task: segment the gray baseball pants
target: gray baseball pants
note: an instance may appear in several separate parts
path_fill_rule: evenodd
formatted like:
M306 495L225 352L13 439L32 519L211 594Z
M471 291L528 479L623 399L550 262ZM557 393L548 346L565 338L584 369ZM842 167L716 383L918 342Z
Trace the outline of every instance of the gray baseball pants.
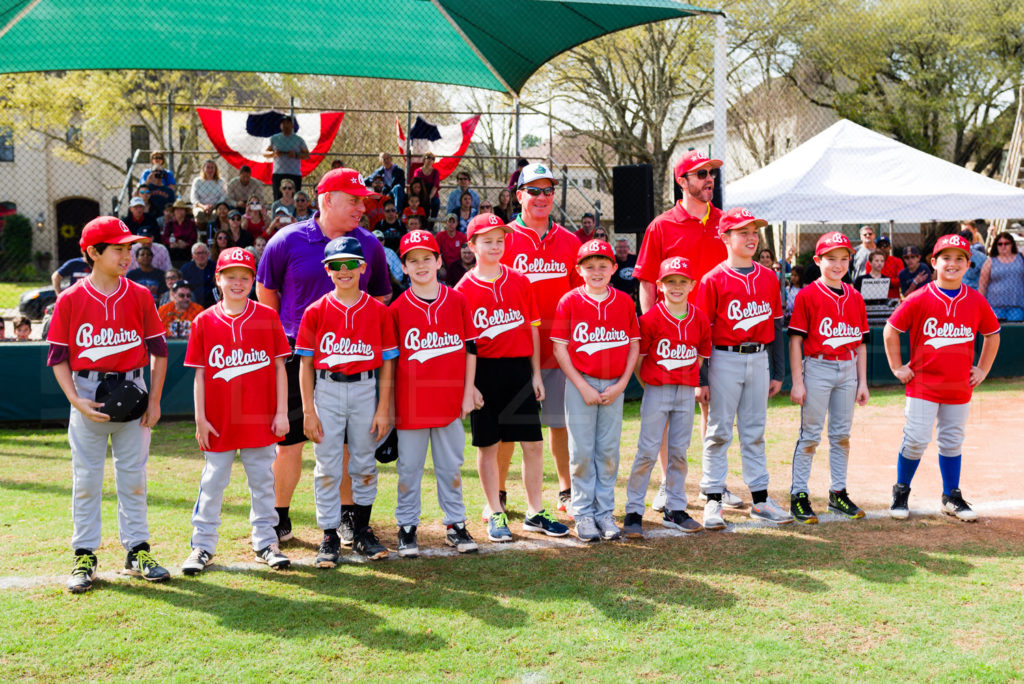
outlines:
M354 505L373 506L377 491L376 440L370 431L377 404L375 379L368 379L350 383L337 382L327 379L317 379L314 391L314 403L324 434L321 443L315 444L314 491L318 526L322 529L336 529L341 524L341 501L338 487L344 473L343 452L346 436L350 454L348 468L351 479Z
M111 447L118 503L117 511L120 542L127 551L148 540L146 464L148 460L151 433L150 428L142 428L140 419L128 422L94 422L85 417L73 406L70 412L68 436L72 459L72 510L73 520L72 549L96 550L102 543L101 520L102 489L108 441ZM79 396L94 398L99 381L72 375ZM133 380L144 391L146 386L143 378Z
M710 392L709 415L703 453L703 476L699 487L707 493L722 493L725 487L728 470L727 451L732 441L734 420L739 438L744 482L751 491L767 490L769 482L769 474L767 469L764 436L769 388L769 364L767 351L749 354L713 349L709 362L709 386Z
M395 516L398 526L419 525L421 506L421 485L429 443L437 489L438 502L444 515L444 524L448 525L465 521L466 516L462 493L461 469L465 442L465 433L461 420L457 418L445 427L398 431L399 456L396 463L398 482Z
M666 511L685 510L687 503L685 480L688 470L686 455L691 439L695 407L694 387L685 385L649 385L645 387L641 405L641 419L637 452L627 484L627 494L626 513L643 514L652 469L657 460L666 425L668 426L668 459L666 477Z
M938 453L943 456L953 457L961 455L966 423L969 417L970 404L941 404L918 398L907 397L905 407L906 420L900 453L904 458L919 461L932 438L933 426L936 426Z
M807 492L813 457L818 446L827 415L828 422L829 460L832 492L846 489L846 481L851 431L858 382L856 360L831 361L810 357L804 359L802 364L806 397L801 410L801 426L792 461L792 477L791 494Z
M545 390L545 398L541 405L540 419L543 426L557 429L566 427L565 406L565 392L568 382L564 373L560 368L546 368L541 370L541 377Z
M565 414L568 433L569 458L571 482L571 500L574 516L599 518L612 513L614 509L614 491L618 470L624 393L620 394L615 401L608 405L586 405L581 394L573 383L566 381L565 386ZM600 393L615 383L618 379L599 379L583 374L586 382Z
M254 550L260 550L278 541L274 528L279 521L275 507L273 464L277 446L273 444L264 447L239 449L240 459L244 468L250 492L250 513L249 518L252 529L251 539ZM204 451L205 463L202 473L199 492L192 515L193 532L190 547L203 549L212 554L216 552L219 535L220 516L222 507L223 493L229 482L236 450L218 452Z

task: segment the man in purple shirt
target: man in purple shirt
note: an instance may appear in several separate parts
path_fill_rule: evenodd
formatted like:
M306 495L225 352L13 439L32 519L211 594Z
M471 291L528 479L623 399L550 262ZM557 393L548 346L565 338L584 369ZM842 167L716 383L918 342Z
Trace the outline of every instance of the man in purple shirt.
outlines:
M360 289L386 304L392 295L386 256L381 244L371 233L358 225L365 210L363 197L377 195L367 188L358 172L348 168L336 168L324 175L317 188L319 210L309 219L295 223L280 230L270 239L259 262L256 287L258 300L278 311L286 334L293 345L302 315L307 308L334 287L323 266L324 248L330 240L345 235L355 236L363 247L367 268L360 278ZM304 441L302 405L298 379L299 357L292 355L287 361L289 432L278 446L274 466L276 507L279 517L277 529L280 542L293 538L289 510L292 495L301 475L301 454ZM346 474L341 485L343 511L347 512L352 506L351 482ZM344 530L338 530L345 541Z

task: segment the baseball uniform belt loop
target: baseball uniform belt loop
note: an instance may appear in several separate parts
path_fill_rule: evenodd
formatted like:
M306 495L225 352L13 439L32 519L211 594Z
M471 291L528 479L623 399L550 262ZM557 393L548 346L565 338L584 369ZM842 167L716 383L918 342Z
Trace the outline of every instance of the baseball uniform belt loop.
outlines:
M327 379L341 383L352 383L371 379L375 377L374 370L371 370L360 373L352 374L345 374L337 372L331 372L324 370L319 370L318 375L320 379Z
M122 382L126 380L133 380L141 377L144 369L140 368L126 372L111 372L101 371L81 370L76 373L78 377L86 378L92 380L97 381Z
M834 362L854 360L855 356L854 351L848 351L841 354L823 354L811 355L807 358Z
M758 343L744 343L732 346L720 345L714 345L714 349L733 352L743 354L752 354L761 352L765 349L765 345Z

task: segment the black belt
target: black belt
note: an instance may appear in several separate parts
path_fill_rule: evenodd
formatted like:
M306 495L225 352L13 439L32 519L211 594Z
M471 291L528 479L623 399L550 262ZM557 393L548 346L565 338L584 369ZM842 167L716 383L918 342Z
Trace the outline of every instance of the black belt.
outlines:
M132 371L124 372L111 372L83 370L77 371L76 376L98 381L107 380L111 380L119 382L129 379L135 379L141 377L143 373L143 369L139 368Z
M714 345L714 349L724 351L728 351L743 354L752 354L761 352L765 349L765 345L758 343L744 343L732 346Z
M328 379L335 382L344 383L352 383L371 379L375 377L374 370L365 371L361 373L351 374L345 374L338 372L330 372L326 370L319 370L318 375L320 379Z

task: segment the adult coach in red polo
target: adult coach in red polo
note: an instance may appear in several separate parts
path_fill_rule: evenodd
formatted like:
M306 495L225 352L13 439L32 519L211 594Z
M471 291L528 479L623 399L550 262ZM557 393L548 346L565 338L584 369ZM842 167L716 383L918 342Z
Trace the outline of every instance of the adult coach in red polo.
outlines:
M683 197L668 210L655 218L646 229L638 254L633 275L639 282L639 297L641 312L645 313L657 303L659 295L656 283L661 263L668 258L683 257L689 260L698 286L702 277L726 258L726 250L717 230L722 211L711 204L715 180L711 171L722 166L722 161L710 158L702 152L693 149L686 153L674 167L674 178L681 188ZM663 474L662 485L651 506L656 510L663 510L665 502L664 477L667 460L667 451L664 442L658 458ZM705 401L700 403L701 409L702 437L706 426L708 405ZM696 305L696 293L699 288L694 286L689 295L690 304ZM727 492L723 497L723 504L734 503Z
M550 335L556 307L562 296L582 282L575 269L580 242L574 234L554 222L551 217L556 181L550 169L544 164L531 164L524 167L519 174L516 196L522 207L521 215L509 225L511 229L506 238L506 247L501 263L522 273L529 279L540 315L540 363L545 392L540 421L549 428L550 448L555 460L559 484L559 511L565 512L571 495L568 440L564 410L565 377L554 357ZM514 445L502 443L498 455L500 497L503 492Z
M278 231L269 241L259 262L257 277L257 297L260 302L278 311L286 334L293 349L300 321L305 310L334 287L322 264L325 247L330 240L345 235L357 238L362 248L367 268L360 277L359 288L386 304L392 294L385 253L377 238L357 224L365 211L363 197L377 195L366 187L358 171L347 168L336 168L325 174L316 188L319 210L310 218L290 225ZM292 355L287 362L289 432L278 446L274 466L276 507L279 517L277 532L281 542L293 537L289 509L292 495L301 475L301 452L305 441L302 406L299 388L299 356ZM351 528L353 509L350 479L345 478L341 485L343 529L338 530L344 542L350 545L353 536Z

